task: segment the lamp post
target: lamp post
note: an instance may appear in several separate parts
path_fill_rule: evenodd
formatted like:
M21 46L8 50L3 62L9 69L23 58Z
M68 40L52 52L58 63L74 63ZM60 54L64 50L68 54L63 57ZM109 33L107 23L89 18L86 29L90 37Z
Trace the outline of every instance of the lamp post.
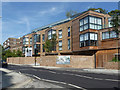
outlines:
M35 67L36 65L36 59L37 57L38 51L39 50L35 49Z

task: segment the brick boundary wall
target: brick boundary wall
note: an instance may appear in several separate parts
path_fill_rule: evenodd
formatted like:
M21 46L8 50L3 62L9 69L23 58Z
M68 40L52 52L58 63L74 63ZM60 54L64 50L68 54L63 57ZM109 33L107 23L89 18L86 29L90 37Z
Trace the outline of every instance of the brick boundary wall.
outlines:
M117 69L118 70L119 69L120 71L120 62L105 62L104 64L104 68L107 69Z
M79 68L94 68L94 56L79 56L75 55L77 56L71 55L70 58L70 64L56 64L56 62L57 56L45 56L37 57L37 63L41 65L39 66L51 66L60 67L64 67ZM35 62L35 57L9 57L11 58L7 58L8 65L9 63L14 64L22 64L27 65L36 63Z

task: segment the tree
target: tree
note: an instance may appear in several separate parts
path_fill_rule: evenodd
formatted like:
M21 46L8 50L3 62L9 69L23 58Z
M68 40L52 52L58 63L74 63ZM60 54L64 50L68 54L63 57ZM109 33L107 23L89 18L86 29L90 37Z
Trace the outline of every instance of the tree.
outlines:
M99 10L101 14L102 13L107 14L108 11L104 9L100 8L90 8L87 10L93 10L91 11Z
M57 38L56 34L53 34L51 40L46 40L44 48L46 52L56 51L56 44L59 42L55 39Z
M17 57L22 57L22 51L21 51L18 49L16 53Z
M120 15L120 10L116 10L118 9L114 10L113 10L107 13L111 16Z
M66 17L69 18L74 15L78 13L77 12L72 10L66 12Z
M113 28L113 31L115 31L117 36L116 40L119 39L119 35L120 31L119 26L120 28L120 12L116 12L112 13L113 16L112 17L111 24ZM118 43L118 51L117 60L120 60L119 55L119 41Z

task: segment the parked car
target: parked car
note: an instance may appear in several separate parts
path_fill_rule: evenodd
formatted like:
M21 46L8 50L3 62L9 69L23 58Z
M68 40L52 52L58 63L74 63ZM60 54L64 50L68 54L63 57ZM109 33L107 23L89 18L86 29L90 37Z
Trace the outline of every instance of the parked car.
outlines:
M1 60L1 65L0 66L3 68L7 68L8 66L7 62L5 60Z

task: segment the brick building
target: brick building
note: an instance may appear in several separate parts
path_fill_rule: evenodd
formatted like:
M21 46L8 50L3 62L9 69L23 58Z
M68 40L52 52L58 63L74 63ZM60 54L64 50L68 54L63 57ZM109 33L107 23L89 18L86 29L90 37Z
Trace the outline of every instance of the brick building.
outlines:
M3 44L3 48L4 46L5 50L9 50L8 49L12 51L14 50L18 50L18 48L21 52L22 50L22 46L23 42L22 44L22 38L8 38Z
M111 61L114 56L118 53L118 48L120 48L120 39L117 39L116 33L113 30L113 29L110 24L111 16L110 16L107 14L100 13L99 11L93 11L89 10L82 13L77 14L70 18L65 19L46 26L41 27L32 31L32 32L28 34L23 36L23 53L25 53L25 48L32 48L32 54L34 57L35 51L36 48L38 50L38 54L39 56L46 55L82 55L93 56L94 54L96 68L97 67L103 67L103 63L106 62ZM57 34L57 38L56 38L58 42L55 50L49 53L45 51L43 47L44 47L45 41L51 39L53 34Z

